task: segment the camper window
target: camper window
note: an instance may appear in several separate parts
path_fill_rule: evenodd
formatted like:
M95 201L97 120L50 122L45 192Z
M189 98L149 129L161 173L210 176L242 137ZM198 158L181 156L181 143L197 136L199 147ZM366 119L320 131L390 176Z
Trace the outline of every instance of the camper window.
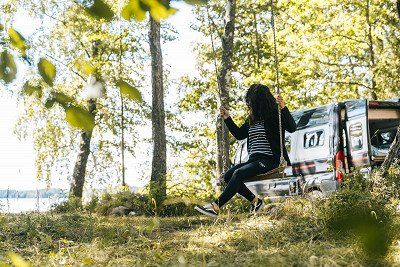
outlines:
M304 140L303 145L305 149L319 146L323 146L325 137L325 133L324 130L316 130L318 131L306 132L304 135Z
M358 123L351 124L349 128L349 132L351 145L351 149L354 151L361 150L363 146L362 133L362 125L360 122L356 122Z
M286 136L285 139L285 146L288 153L290 153L291 149L291 136Z
M329 122L329 111L327 107L322 107L314 109L303 111L301 114L294 114L294 118L297 124L297 128L300 129L318 125L325 124Z

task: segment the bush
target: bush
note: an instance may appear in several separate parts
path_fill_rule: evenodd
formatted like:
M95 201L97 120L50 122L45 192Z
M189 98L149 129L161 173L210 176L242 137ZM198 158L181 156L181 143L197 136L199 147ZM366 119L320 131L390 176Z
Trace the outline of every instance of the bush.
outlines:
M138 193L135 193L125 189L119 192L113 193L104 193L100 195L93 195L89 201L85 204L83 206L81 210L87 211L90 213L94 212L100 215L108 215L113 208L120 206L126 207L130 211L134 211L138 215L152 216L155 215L167 217L176 216L189 216L198 215L194 209L195 205L194 201L187 198L170 198L164 201L160 207L156 207L153 201L146 195ZM53 210L59 213L71 212L77 209L68 201L60 204L53 208Z
M97 213L101 215L108 215L113 207L123 206L127 208L131 211L133 211L138 215L154 215L154 208L151 204L150 200L148 196L142 194L134 193L128 190L124 190L116 193L104 193L99 197L92 197L92 199L97 198L98 200L97 204L91 202L91 208Z
M318 217L324 222L326 234L332 234L338 239L349 238L356 240L368 260L379 260L385 257L395 237L394 214L393 206L388 205L387 198L383 197L374 189L377 184L374 179L365 179L361 173L355 173L345 177L345 181L343 188L322 201L318 209Z
M68 213L73 213L77 211L82 211L83 208L80 200L77 198L70 197L69 199L64 201L60 203L52 204L50 210L55 213L61 213L59 214Z

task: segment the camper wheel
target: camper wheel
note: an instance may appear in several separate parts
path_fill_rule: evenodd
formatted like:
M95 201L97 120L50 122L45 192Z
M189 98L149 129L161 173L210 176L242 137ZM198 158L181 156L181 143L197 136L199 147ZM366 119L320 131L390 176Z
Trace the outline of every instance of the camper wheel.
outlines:
M310 188L307 193L306 196L307 198L314 199L322 197L323 195L322 191L317 188Z

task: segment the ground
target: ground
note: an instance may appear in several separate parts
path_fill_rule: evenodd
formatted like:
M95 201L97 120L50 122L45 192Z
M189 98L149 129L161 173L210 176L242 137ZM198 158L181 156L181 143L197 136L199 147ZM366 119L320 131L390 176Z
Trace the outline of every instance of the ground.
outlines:
M200 216L163 218L153 217L107 217L88 214L38 214L0 215L0 262L10 263L10 252L15 253L34 266L58 266L62 265L77 266L228 266L351 266L369 265L355 243L347 239L339 241L323 234L319 222L295 216L291 218L272 213L255 216L240 214L232 215L226 212L222 217L216 220ZM399 264L396 260L397 246L393 245L390 254L379 264Z

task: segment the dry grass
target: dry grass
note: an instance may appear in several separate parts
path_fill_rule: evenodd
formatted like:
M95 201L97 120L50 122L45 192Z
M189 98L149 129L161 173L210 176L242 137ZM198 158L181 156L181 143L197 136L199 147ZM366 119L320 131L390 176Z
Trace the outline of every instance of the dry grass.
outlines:
M91 265L96 266L294 266L359 266L367 264L357 247L351 240L336 240L324 233L323 226L304 211L308 204L300 202L296 204L283 204L277 207L267 209L268 213L255 217L242 214L221 216L218 220L200 217L153 218L149 217L125 217L121 218L74 214L39 214L3 215L0 220L0 254L0 262L10 262L6 252L16 252L35 266L58 266L62 265L77 266ZM396 264L398 260L396 244L383 264Z

